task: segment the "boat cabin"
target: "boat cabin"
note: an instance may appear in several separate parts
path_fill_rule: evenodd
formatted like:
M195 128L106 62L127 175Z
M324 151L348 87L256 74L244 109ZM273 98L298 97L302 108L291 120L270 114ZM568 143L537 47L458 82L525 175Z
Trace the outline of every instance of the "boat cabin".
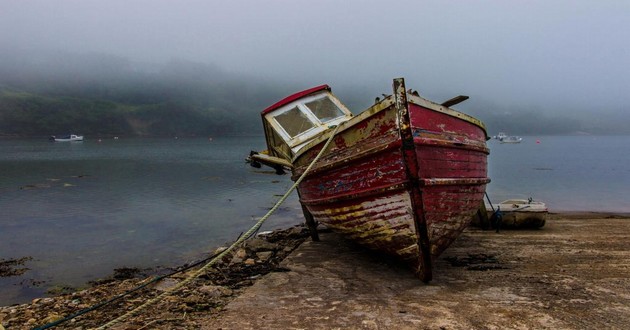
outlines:
M322 85L289 96L261 112L268 150L265 155L269 158L279 158L278 162L288 166L297 152L311 140L323 134L335 126L350 119L352 114L332 93L329 85Z

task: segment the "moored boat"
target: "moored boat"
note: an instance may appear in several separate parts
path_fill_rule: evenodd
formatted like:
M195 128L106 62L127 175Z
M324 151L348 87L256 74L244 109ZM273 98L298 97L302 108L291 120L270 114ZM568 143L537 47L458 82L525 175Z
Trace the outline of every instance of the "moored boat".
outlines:
M462 95L438 105L405 88L404 79L394 79L393 94L377 100L373 106L355 116L332 94L330 87L324 84L292 95L261 111L268 150L263 153L250 153L249 161L254 166L265 164L273 167L278 171L291 170L293 180L297 180L320 152L333 133L332 142L298 186L298 192L306 220L315 238L317 221L369 248L390 254L409 264L424 282L432 279L432 263L459 235L466 227L482 202L486 184L490 181L487 175L487 135L483 122L449 107L468 98Z
M507 137L508 135L504 132L499 132L498 135L494 136L493 138L498 140L502 140L502 139Z
M504 132L499 132L498 135L493 136L493 139L499 140L502 143L520 143L522 140L522 138L517 136L510 136L508 135Z
M522 138L517 136L507 136L500 139L500 143L520 143L522 140Z
M497 209L495 210L490 206L486 206L489 219L498 211L500 215L498 221L499 228L511 228L515 229L520 228L540 228L545 225L548 212L545 202L534 201L531 199L514 199L506 200L494 206Z
M83 136L76 135L72 134L57 138L56 136L51 136L49 139L50 141L55 142L68 142L83 141Z

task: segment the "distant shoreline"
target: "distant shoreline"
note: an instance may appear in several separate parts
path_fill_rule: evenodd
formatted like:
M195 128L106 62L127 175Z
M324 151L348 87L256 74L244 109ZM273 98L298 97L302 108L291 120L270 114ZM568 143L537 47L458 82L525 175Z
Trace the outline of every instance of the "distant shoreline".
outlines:
M619 212L597 211L550 211L549 214L569 219L578 219L601 218L626 218L630 219L630 212Z
M83 135L87 139L113 139L114 137L130 139L143 138L171 138L175 137L182 138L206 138L210 137L215 138L222 138L245 137L259 137L264 140L264 135L260 134L222 134L218 135L208 134L207 136L197 135L184 135L186 134L176 135L129 135L121 134L119 135ZM6 135L0 134L0 140L27 139L31 140L36 139L42 139L47 140L50 136L56 134L46 135Z

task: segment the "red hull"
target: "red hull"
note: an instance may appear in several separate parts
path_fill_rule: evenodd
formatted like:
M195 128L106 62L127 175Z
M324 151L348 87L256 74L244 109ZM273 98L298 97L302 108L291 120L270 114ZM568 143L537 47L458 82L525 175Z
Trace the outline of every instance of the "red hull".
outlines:
M487 160L486 133L481 123L472 118L405 92L403 83L395 81L395 94L341 125L332 143L298 187L301 203L314 219L367 247L393 255L410 264L421 279L428 282L431 278L432 260L443 252L467 226L483 200L487 179ZM309 144L293 161L293 178L297 179L320 151L328 137L324 135Z

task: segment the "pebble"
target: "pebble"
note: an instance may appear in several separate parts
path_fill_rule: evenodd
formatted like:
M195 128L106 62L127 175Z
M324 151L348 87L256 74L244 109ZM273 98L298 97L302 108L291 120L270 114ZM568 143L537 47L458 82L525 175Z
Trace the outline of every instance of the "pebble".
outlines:
M235 256L236 257L233 257L230 263L232 264L236 264L244 262L242 258L239 258Z
M202 293L212 298L217 298L221 296L229 296L233 294L233 291L227 287L211 285L203 285L205 286L201 286L198 290Z
M198 303L204 299L198 295L193 295L190 295L184 298L183 301L188 304L194 304Z
M237 250L235 254L235 257L242 259L245 259L247 256L248 255L246 250L242 248L238 250Z
M264 262L268 260L273 254L274 253L270 251L266 251L264 252L257 252L256 255L257 258L261 260L260 261Z
M180 281L170 278L165 278L158 282L156 286L155 285L155 289L162 292L167 291L178 284L179 282Z
M263 239L257 237L252 239L248 240L244 243L244 246L248 249L254 252L267 251L271 251L276 250L278 249L278 245L273 243L271 243Z
M68 295L52 298L35 298L28 304L15 307L8 307L0 308L0 322L5 326L10 325L12 329L16 325L24 326L28 324L27 328L31 328L39 323L44 324L56 321L64 317L70 311L79 308L83 309L92 305L88 303L111 295L110 289L120 290L133 288L137 283L132 280L126 280L109 285L102 285L98 287L74 292ZM246 241L244 245L233 252L222 257L224 266L231 261L241 273L247 274L251 272L250 280L262 277L255 266L244 270L242 266L251 266L268 261L276 255L281 256L283 251L292 251L296 245L285 236L299 233L302 230L294 230L287 234L282 235L286 240L281 243L271 243L260 238L256 238ZM179 312L195 312L196 305L209 299L220 299L234 295L238 290L234 291L225 286L215 285L210 281L208 285L192 288L185 288L175 296L168 296L164 300L172 306L168 308L179 307ZM188 276L185 272L171 278L164 279L154 285L158 291L169 289ZM71 328L76 330L83 329L81 318L70 320ZM119 311L131 310L136 307L128 305L121 305ZM216 267L206 271L210 273L222 273ZM126 303L135 304L134 300L130 299ZM0 330L7 330L1 324ZM216 250L221 251L227 248L223 247Z
M54 322L61 319L62 318L64 318L58 314L54 312L50 313L49 313L47 317L42 320L42 323L46 324L49 323Z

